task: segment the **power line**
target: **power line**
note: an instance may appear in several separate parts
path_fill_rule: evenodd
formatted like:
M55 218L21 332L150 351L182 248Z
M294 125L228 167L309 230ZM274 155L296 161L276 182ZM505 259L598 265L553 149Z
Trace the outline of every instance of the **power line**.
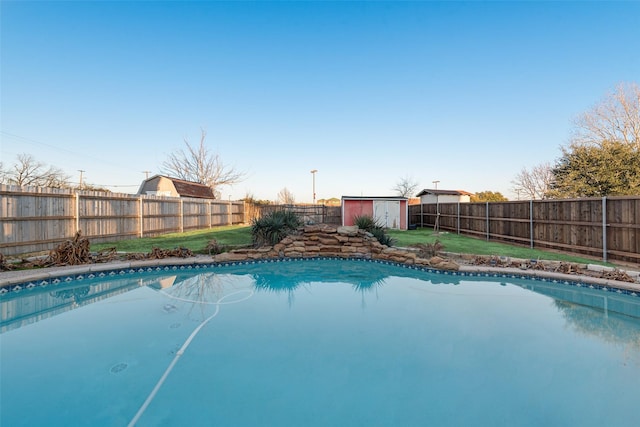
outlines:
M25 137L8 132L4 131L0 131L0 134L23 141L29 142L58 150L65 151L72 154L77 154L76 152L60 147L45 143L38 141Z
M104 164L117 167L121 169L129 171L129 168L124 168L121 164L106 162L103 158L99 158L83 153L78 152L65 148L26 137L2 130L0 130L0 134L4 137L15 139L19 141L26 142L54 149L59 152L62 151L83 158L89 159L100 162L100 164ZM101 184L91 183L92 186L120 188L134 188L139 187L139 184L111 185L109 184ZM81 185L84 184L83 174L87 170L81 170ZM147 173L147 179L149 171L143 171L143 173Z
M19 135L14 134L9 132L0 130L0 134L7 137L13 138L18 140L35 144L47 147L54 149L58 151L62 151L83 158L90 159L94 161L100 162L100 164L105 164L117 167L123 170L129 171L129 169L122 166L121 164L105 161L105 159L92 156L82 152L75 151L65 148L36 140Z

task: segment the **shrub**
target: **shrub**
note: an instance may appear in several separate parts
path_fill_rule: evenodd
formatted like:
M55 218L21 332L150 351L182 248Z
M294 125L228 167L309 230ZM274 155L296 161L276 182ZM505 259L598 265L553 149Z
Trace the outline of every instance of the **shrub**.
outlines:
M434 241L436 242L430 243L417 243L410 246L418 249L418 256L422 258L430 258L439 255L444 248L443 244L438 240Z
M391 236L387 235L385 230L383 226L378 223L374 218L368 215L363 215L354 217L354 224L359 228L366 231L370 233L382 244L390 247L395 244L395 240Z
M395 243L395 239L394 239L386 233L386 231L382 228L376 228L370 231L373 235L379 242L380 243L389 247L393 246Z
M208 242L208 246L204 249L208 251L209 255L212 255L219 254L225 251L225 249L223 245L219 244L219 242L215 239L213 239Z
M251 228L252 238L255 247L259 247L265 245L275 245L288 235L293 233L302 225L302 221L294 212L286 210L281 210L272 212L260 218L253 220Z
M373 217L366 215L362 215L354 217L354 225L358 226L358 228L366 231L371 232L375 229L382 229L382 227Z

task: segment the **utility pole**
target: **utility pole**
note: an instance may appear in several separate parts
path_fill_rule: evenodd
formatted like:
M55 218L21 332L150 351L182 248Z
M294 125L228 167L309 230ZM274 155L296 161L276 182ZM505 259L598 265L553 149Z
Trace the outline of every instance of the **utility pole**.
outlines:
M80 172L79 183L79 189L82 189L83 183L83 173L86 171L84 170L77 170Z
M439 201L438 194L437 191L435 195L436 197L436 217L434 223L434 232L440 231L439 230L439 218L440 214L439 209ZM435 190L437 190L437 186L440 181L439 180L435 180L431 182L435 184Z
M150 171L143 171L141 172L145 174L145 179L146 181L149 177L149 175Z
M309 172L312 174L312 181L313 199L313 203L315 206L316 202L316 198L315 181L315 177L318 170L314 169Z

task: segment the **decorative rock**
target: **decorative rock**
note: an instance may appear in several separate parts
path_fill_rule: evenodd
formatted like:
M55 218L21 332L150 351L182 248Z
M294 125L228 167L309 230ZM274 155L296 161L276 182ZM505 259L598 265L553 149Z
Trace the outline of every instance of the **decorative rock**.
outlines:
M451 260L445 260L445 261L439 264L438 264L437 268L446 270L457 271L461 268L458 264Z
M322 256L328 257L376 259L411 265L431 266L435 268L451 270L459 270L459 264L439 256L428 259L421 258L413 251L384 246L370 233L360 229L356 226L342 227L336 227L324 224L316 225L308 225L300 229L301 234L288 236L279 243L273 246L266 246L256 249L241 249L226 253L219 254L213 257L216 262L238 261L250 259L289 258L308 258Z
M217 262L243 261L247 259L247 255L245 254L230 252L226 252L215 255L213 258Z
M337 228L337 233L341 235L352 236L356 236L358 233L359 228L356 226L341 226Z
M432 266L436 266L441 263L444 262L444 258L438 256L434 256L429 259L429 264Z
M318 241L321 245L329 246L336 245L340 245L340 241L338 241L338 239L331 237L323 237L321 236Z

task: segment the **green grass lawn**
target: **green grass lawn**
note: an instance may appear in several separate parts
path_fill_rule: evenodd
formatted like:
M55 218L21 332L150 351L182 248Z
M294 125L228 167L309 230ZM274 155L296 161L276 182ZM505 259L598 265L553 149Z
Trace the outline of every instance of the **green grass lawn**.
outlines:
M172 249L180 247L184 247L189 249L195 253L209 253L206 249L210 241L214 239L221 245L232 247L252 245L252 238L249 226L223 226L210 229L192 231L181 233L175 233L154 237L123 240L115 242L91 244L91 250L96 251L107 248L115 247L118 252L145 253L149 252L155 247L163 249Z
M442 232L434 233L433 229L427 228L403 231L395 230L389 230L388 234L396 240L395 246L407 247L417 243L434 243L437 239L444 247L443 251L447 252L465 254L502 256L515 258L526 259L554 260L581 263L590 263L605 264L600 261L582 257L560 253L495 242L470 237L448 232Z
M464 254L505 256L514 258L529 259L554 260L581 263L603 263L596 260L554 252L541 250L478 239L447 232L434 233L429 227L423 229L403 231L389 230L388 234L395 239L395 247L407 247L417 243L434 243L437 239L444 247L443 251ZM209 242L214 239L221 245L231 248L252 245L251 226L224 226L210 229L170 234L156 237L125 240L109 243L91 244L91 251L114 247L121 252L148 253L155 247L163 249L173 249L179 247L185 247L196 253L206 254Z

